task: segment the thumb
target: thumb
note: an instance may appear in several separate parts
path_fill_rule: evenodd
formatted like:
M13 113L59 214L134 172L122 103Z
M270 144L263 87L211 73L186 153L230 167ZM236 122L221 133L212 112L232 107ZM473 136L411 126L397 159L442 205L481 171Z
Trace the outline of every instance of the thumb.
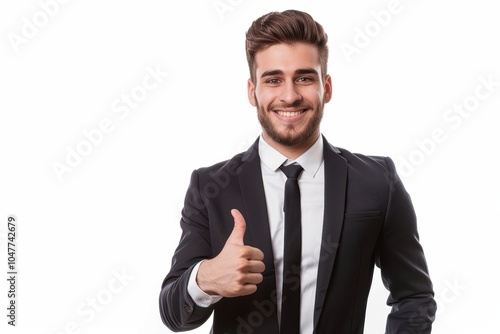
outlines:
M246 229L246 223L244 218L242 214L237 209L233 209L232 208L231 213L234 219L234 228L231 234L228 239L231 243L232 243L244 246L244 242L243 240Z

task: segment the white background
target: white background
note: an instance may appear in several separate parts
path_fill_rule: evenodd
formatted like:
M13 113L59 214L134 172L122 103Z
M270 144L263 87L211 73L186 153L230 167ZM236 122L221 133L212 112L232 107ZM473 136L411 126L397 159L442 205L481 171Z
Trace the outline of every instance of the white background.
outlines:
M440 308L434 327L434 333L498 333L499 298L498 247L499 160L495 158L499 141L500 80L499 11L490 0L459 1L401 0L385 26L376 23L375 14L388 7L389 1L337 1L332 4L318 1L261 1L232 0L166 1L154 0L68 1L44 19L41 1L2 1L0 8L0 118L0 180L1 262L6 274L6 231L8 214L18 217L18 327L6 326L7 281L0 283L2 332L15 333L170 333L159 318L158 293L180 235L179 222L180 212L192 169L224 160L248 147L260 132L255 112L246 99L247 67L244 50L244 34L254 19L270 11L293 8L308 11L328 31L330 50L329 72L332 76L334 97L327 106L321 132L335 145L366 154L391 156L396 162L417 211L420 233ZM94 130L105 119L112 121L112 130L97 141L77 165L59 179L52 165L65 163L68 153L87 139L82 132ZM169 73L128 115L115 113L112 105L141 85L149 67ZM365 333L383 333L388 308L385 304L387 293L376 270L367 315ZM465 102L480 101L466 117L446 121L447 110ZM486 98L473 100L481 77L496 82ZM16 47L12 36L22 37L27 20L40 26ZM98 296L102 302L91 320L89 301ZM441 129L441 143L428 143L435 129ZM356 43L359 47L349 58L341 48ZM121 284L113 278L123 271L127 279ZM209 323L192 333L209 333ZM215 10L216 3L229 5L224 12ZM368 29L371 37L364 41L359 32ZM416 142L427 143L422 149Z

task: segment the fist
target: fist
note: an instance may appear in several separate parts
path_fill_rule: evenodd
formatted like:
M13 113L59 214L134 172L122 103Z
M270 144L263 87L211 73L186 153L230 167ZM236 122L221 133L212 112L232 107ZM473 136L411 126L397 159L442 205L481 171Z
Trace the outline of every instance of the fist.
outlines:
M252 294L257 290L257 286L263 279L262 272L266 269L263 261L264 255L260 249L244 245L244 237L246 229L246 223L244 217L237 209L230 210L234 220L234 227L222 250L215 258L203 261L200 266L196 279L198 286L206 293L212 295L219 295L225 297L237 297Z

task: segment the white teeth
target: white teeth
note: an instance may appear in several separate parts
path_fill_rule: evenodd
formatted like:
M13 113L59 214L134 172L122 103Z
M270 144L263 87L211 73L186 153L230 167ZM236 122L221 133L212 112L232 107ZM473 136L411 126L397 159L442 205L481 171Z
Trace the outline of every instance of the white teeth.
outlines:
M302 111L286 112L282 111L278 111L278 113L280 116L287 117L294 117L299 115L303 112Z

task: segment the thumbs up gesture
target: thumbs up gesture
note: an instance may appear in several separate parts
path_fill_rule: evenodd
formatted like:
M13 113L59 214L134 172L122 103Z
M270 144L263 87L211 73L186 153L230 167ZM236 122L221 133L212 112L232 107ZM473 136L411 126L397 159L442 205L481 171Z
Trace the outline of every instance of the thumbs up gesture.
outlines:
M264 256L261 250L253 247L244 245L244 236L246 229L246 223L244 217L237 209L230 210L234 220L234 228L227 240L223 249L215 258L203 261L200 266L196 279L198 286L206 293L212 295L217 295L225 297L234 297L248 295L254 293L257 289L257 284L263 281L262 273L266 267L263 262Z

